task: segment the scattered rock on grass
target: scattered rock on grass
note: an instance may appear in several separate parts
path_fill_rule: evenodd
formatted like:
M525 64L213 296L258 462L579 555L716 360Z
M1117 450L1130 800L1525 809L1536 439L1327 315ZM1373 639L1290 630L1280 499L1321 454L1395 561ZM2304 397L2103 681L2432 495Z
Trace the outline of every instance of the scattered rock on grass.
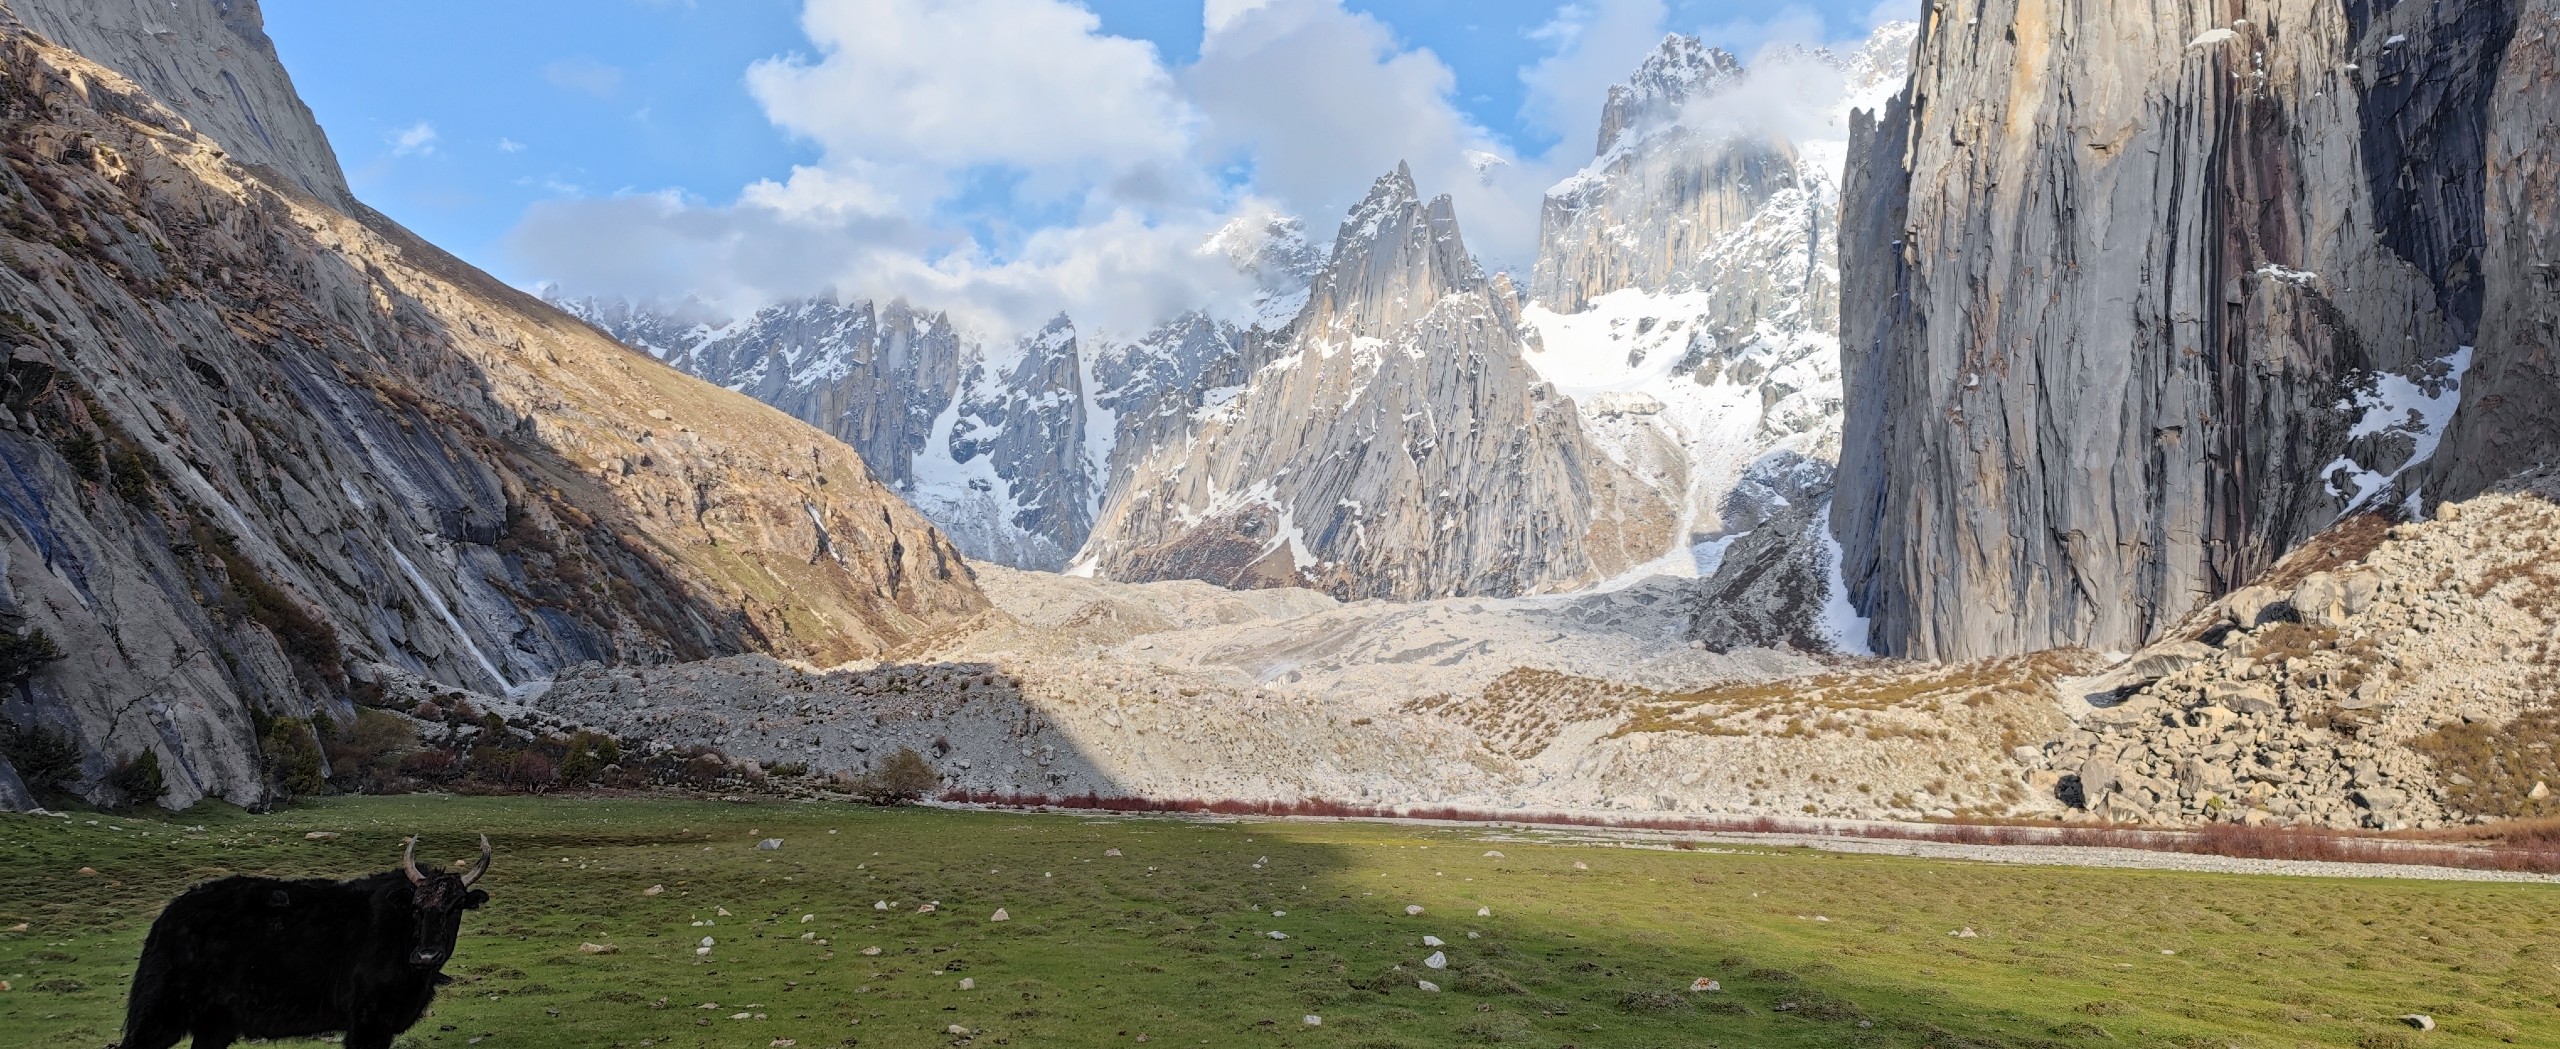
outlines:
M2423 1014L2406 1014L2397 1019L2421 1031L2432 1031L2435 1027L2435 1022L2431 1016Z
M618 949L616 946L589 942L581 944L578 949L580 953L592 955L600 955L617 953Z
M653 885L643 891L642 895L649 897L654 897L662 894L665 890L664 885Z
M1424 912L1424 908L1419 905L1409 905L1405 907L1405 913L1409 916L1419 916Z
M1719 981L1709 978L1701 977L1693 981L1689 988L1693 992L1721 992Z
M1477 913L1477 917L1491 917L1492 913L1489 907L1480 907Z
M975 985L974 978L964 977L959 982L958 989L964 991L974 990Z
M1320 1015L1309 1014L1304 1016L1302 1022L1307 1026L1320 1026L1322 1022Z
M779 850L782 846L783 840L779 838L768 838L759 841L755 848L759 850Z
M882 949L876 946L871 946L863 949L860 953L865 956L877 956L882 953Z
M1441 990L1440 986L1433 982L1428 980L1417 980L1418 988L1422 991L1432 993L1436 993Z
M1007 910L1003 908L998 908L992 915L989 920L991 922L1002 922L1009 921L1009 914Z
M1124 854L1117 847L1106 849L1104 856L1109 857L1120 857Z
M1435 951L1423 960L1423 964L1427 967L1435 970L1445 968L1448 964L1445 952Z
M339 832L322 831L307 832L304 840L319 841L331 840L340 837Z

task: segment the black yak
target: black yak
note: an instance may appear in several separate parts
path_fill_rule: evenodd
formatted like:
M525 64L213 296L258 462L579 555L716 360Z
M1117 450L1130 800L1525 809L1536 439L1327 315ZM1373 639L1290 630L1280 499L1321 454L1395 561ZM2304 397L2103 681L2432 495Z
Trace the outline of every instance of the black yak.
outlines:
M344 1031L346 1049L385 1049L422 1016L445 977L439 972L454 948L463 911L480 907L489 895L471 886L489 869L493 854L483 834L478 865L466 874L421 870L414 861L415 837L408 840L400 869L346 881L229 877L200 885L177 897L151 925L133 981L121 1049L167 1049L191 1033L193 1049L222 1049L237 1040L306 1037Z

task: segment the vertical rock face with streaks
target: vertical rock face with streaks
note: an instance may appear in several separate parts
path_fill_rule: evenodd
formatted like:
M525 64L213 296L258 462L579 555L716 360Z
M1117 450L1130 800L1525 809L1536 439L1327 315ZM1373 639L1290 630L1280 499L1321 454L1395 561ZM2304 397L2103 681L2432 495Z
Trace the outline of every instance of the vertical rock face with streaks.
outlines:
M642 358L426 244L360 204L335 205L293 173L202 135L140 84L10 25L0 33L0 346L0 629L50 638L61 658L14 669L0 717L69 739L83 755L72 789L96 801L127 802L102 782L113 763L156 752L175 807L209 796L252 805L267 799L257 717L345 716L351 694L391 676L506 694L580 661L651 662L759 650L826 663L873 654L955 624L985 607L956 549L876 483L851 451L765 407ZM258 36L195 17L247 5L97 4L90 31L132 33L136 51L184 70L201 61L288 94L291 86ZM324 142L297 108L256 111L278 142Z
M2244 583L2292 546L2350 512L2413 506L2463 389L2482 329L2484 274L2483 142L2523 143L2532 133L2498 126L2492 96L2514 27L2513 3L2492 0L2418 4L2244 2L2206 7L2163 0L1949 0L1927 14L1907 91L1856 131L1842 238L1845 435L1833 528L1845 551L1843 575L1884 650L1954 660L2067 645L2135 649L2201 602Z
M2429 500L2464 499L2488 490L2508 476L2539 465L2560 463L2560 118L2560 4L2560 0L2516 0L2516 22L2487 101L2482 198L2484 240L2479 255L2480 328L2477 353L2463 387L2461 406L2430 469ZM2407 119L2427 119L2422 109Z
M1424 201L1402 167L1379 180L1342 225L1330 258L1287 338L1259 347L1230 383L1207 391L1177 440L1152 450L1105 509L1085 558L1114 579L1194 578L1229 585L1311 585L1343 596L1396 598L1533 592L1609 575L1668 544L1667 509L1620 470L1589 455L1571 404L1535 376L1522 359L1516 296L1506 280L1486 275L1466 251L1449 198Z

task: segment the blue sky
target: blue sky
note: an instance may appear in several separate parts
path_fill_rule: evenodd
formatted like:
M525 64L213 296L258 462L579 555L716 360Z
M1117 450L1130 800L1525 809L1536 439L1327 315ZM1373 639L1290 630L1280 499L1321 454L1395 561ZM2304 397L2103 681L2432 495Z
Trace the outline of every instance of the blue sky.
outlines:
M850 293L986 299L989 311L1046 311L1042 298L1086 299L1179 261L1168 245L1249 209L1302 213L1319 236L1369 176L1409 154L1426 192L1455 192L1478 251L1518 256L1539 186L1581 162L1606 82L1623 76L1664 29L1692 32L1746 55L1771 41L1850 42L1891 9L1871 0L1816 0L1786 5L1678 0L1207 0L968 0L267 0L267 27L305 99L328 131L360 197L510 282L662 296L702 286L726 304L864 282ZM1479 154L1499 157L1516 186L1474 185L1462 166ZM1175 280L1161 292L1167 301L1202 292Z

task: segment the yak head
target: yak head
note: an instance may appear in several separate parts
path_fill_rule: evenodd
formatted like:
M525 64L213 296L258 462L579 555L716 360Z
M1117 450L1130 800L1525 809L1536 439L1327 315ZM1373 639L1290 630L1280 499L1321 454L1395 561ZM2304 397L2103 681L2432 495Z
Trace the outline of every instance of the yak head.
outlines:
M439 869L432 872L422 871L414 860L415 838L409 838L403 857L403 868L409 882L414 933L407 961L414 967L430 970L438 969L449 959L454 949L463 911L478 908L490 898L486 892L471 887L490 868L492 853L487 838L482 834L480 860L472 870L458 875Z

